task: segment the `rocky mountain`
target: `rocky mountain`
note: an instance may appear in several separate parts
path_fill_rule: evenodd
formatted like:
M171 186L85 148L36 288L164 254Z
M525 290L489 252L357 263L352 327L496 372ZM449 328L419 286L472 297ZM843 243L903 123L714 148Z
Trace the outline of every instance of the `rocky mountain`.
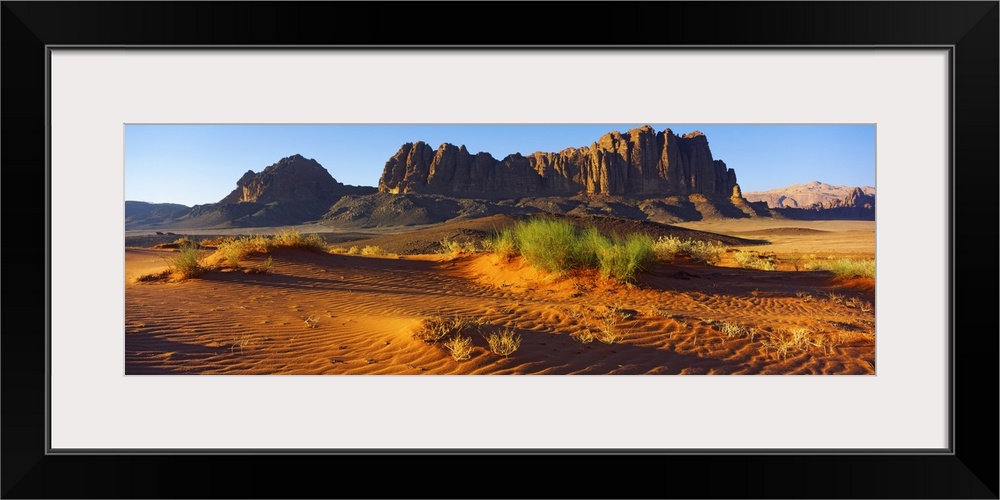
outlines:
M343 184L336 181L325 168L313 159L307 159L297 154L282 159L258 173L248 170L237 182L237 187L227 196L221 200L218 204L254 203L264 205L276 202L295 202L307 204L319 203L327 206L339 196Z
M499 161L487 153L472 154L464 147L445 143L436 150L421 142L404 144L386 163L378 187L347 186L335 180L317 161L297 155L286 157L258 172L248 171L236 181L236 188L219 202L191 207L126 201L126 229L164 229L286 226L312 222L347 228L360 228L425 225L501 214L520 215L544 213L586 216L609 216L663 223L719 218L782 217L794 219L874 219L874 188L845 188L815 182L766 193L774 196L775 209L768 206L770 198L759 193L742 194L734 171L712 156L706 137L697 131L680 137L668 129L661 133L646 126L623 133L610 132L589 146L550 153L512 154Z
M749 192L743 193L744 198L752 202L764 201L771 208L802 208L806 209L839 207L848 206L863 206L867 199L860 196L870 197L874 207L875 188L870 186L860 187L843 186L826 184L818 181L813 181L807 183L778 188L767 191ZM854 192L860 190L860 195Z
M189 209L175 212L159 220L148 219L131 224L126 222L126 229L162 227L183 228L224 227L254 227L292 225L320 219L341 196L372 194L376 191L374 187L362 187L345 185L335 180L326 169L314 160L296 154L282 159L258 173L248 170L236 183L236 189L217 203L197 205Z
M139 201L126 201L124 207L125 227L141 225L154 225L181 216L190 210L190 207L181 204L165 203L151 203Z
M735 172L719 160L713 159L706 136L696 131L681 137L668 129L657 133L650 125L625 132L609 132L590 145L556 152L536 152L526 156L516 152L498 160L486 152L471 153L465 147L444 143L435 150L424 142L406 143L385 164L378 188L381 193L399 194L414 193L443 195L459 198L499 199L597 194L645 198L698 194L715 199L726 199L739 194Z
M792 219L817 220L822 219L875 220L875 188L870 186L858 187L831 185L816 181L803 184L798 184L761 192L748 192L743 196L754 204L768 205L776 214Z

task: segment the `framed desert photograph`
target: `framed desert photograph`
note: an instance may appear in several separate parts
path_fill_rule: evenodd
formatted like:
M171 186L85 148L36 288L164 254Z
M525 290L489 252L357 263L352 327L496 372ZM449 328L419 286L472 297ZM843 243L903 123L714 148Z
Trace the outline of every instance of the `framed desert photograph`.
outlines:
M630 14L630 29L604 31L627 45L507 45L485 35L524 21L513 7L486 17L467 45L431 45L422 21L464 26L464 14L415 4L236 3L118 4L4 2L4 163L10 180L37 170L45 199L8 204L7 222L43 216L42 291L7 294L7 312L31 313L23 297L44 297L39 335L23 335L10 324L4 337L4 497L263 497L336 496L525 496L529 483L548 478L534 496L673 497L996 497L996 468L977 457L996 453L996 440L971 415L995 415L995 401L954 382L995 377L995 344L956 341L989 323L965 301L974 298L967 276L986 274L956 233L962 216L995 209L996 188L996 3L734 4L709 30L694 20L715 19L710 3L664 2ZM641 476L640 460L668 474L622 486L622 477ZM516 468L498 482L480 455ZM391 480L354 484L365 470L390 474ZM551 482L554 471L585 475L585 480ZM337 478L302 478L316 464ZM561 26L583 14L567 8Z
M872 375L876 374L875 289L875 125L678 125L486 124L452 125L171 125L125 124L125 374L387 374L521 375L818 374ZM263 163L279 158L257 172L245 166Z
M53 413L53 445L59 449L123 445L156 448L379 448L698 449L944 449L947 445L947 273L927 273L920 288L907 287L915 255L907 251L912 221L933 241L918 258L947 266L947 51L906 52L683 51L620 53L537 51L319 51L299 53L160 50L155 52L53 51L53 264L84 252L95 266L117 270L118 283L99 294L53 286L53 306L101 321L97 337L75 335L75 314L52 316L53 395L64 401ZM643 106L578 107L617 81L613 74L555 87L519 80L474 87L425 80L386 92L378 89L402 65L490 68L517 65L527 71L631 62L643 80L686 91L686 99L656 99ZM89 160L125 164L100 200L119 217L113 225L84 224L72 200ZM183 405L165 407L157 402L201 395L201 410L232 423L234 432L204 433L176 422ZM768 411L743 416L759 433L726 426L711 434L675 431L720 424L736 400L792 392L795 398L766 398ZM802 199L802 209L747 200L740 183L764 197L772 189L835 183L843 193L823 201L782 193L776 200ZM297 81L295 94L245 105L271 84L255 75L276 73L291 62L310 74ZM368 427L393 415L403 400L423 434L392 426L378 434L335 430ZM814 434L816 406L830 422L849 422L858 406L878 406L881 425L837 425ZM730 68L724 78L670 80L668 67ZM251 431L304 404L295 426L279 435ZM323 159L339 180L306 148L325 143L335 152L354 151L354 160ZM631 425L595 433L590 422L610 419L627 407ZM274 150L223 170L219 163L262 147ZM559 425L545 426L516 417L526 405ZM84 386L104 386L102 412L82 411L95 405ZM750 76L781 71L796 68L780 85ZM368 137L386 138L388 147L365 159ZM501 422L514 426L507 434L478 434L476 429ZM903 183L880 182L898 170L923 173ZM922 183L923 203L915 207L900 200ZM70 267L55 274L81 284L86 270ZM73 246L81 231L102 235L86 248ZM190 70L212 75L182 93ZM152 226L135 234L128 224L144 212ZM145 94L160 87L161 99L122 98L133 89ZM920 150L907 147L916 123L924 134ZM739 159L766 141L773 153ZM469 133L510 144L477 146ZM456 421L445 417L472 409L480 418ZM102 141L73 132L83 127L108 136ZM125 211L137 202L174 204L145 206L139 215ZM890 398L917 384L920 397ZM129 195L143 184L164 194ZM753 165L773 180L756 185ZM141 431L155 419L165 423L154 433ZM111 80L83 76L110 73L128 68ZM820 82L837 90L815 98ZM548 142L561 131L576 137ZM876 74L875 84L852 75Z
M947 51L929 49L906 52L691 51L318 51L295 53L257 51L53 52L53 263L86 251L95 266L116 270L118 281L100 294L54 286L52 304L101 321L98 337L75 335L73 314L52 316L53 395L64 401L53 413L54 447L397 449L944 449L947 445L947 273L926 273L921 288L908 287L915 256L907 250L914 220L930 240L919 261L947 266ZM618 81L613 73L553 87L526 80L473 86L428 80L380 91L399 66L489 68L516 65L527 72L624 63L644 70L636 76L686 98L652 100L643 106L579 107ZM70 207L88 160L123 165L100 199L119 218L83 249L69 242L100 230ZM232 433L199 432L197 423L177 424L184 405L164 406L159 401L193 397L215 418L233 422ZM255 98L272 84L260 77L293 63L305 72L294 92L273 100ZM758 433L721 425L737 401L768 401L766 409L743 417ZM378 433L336 431L367 428L394 415L404 400L421 434L393 425ZM277 435L251 431L301 405L296 425ZM630 425L596 432L592 425L628 410ZM845 425L862 405L884 424ZM104 386L102 412L81 412L94 404L84 386ZM669 79L671 66L695 68L702 79ZM516 417L527 407L547 417L548 426ZM184 95L189 71L212 75ZM144 94L163 87L161 99L123 98L133 89ZM903 183L882 182L899 171L922 172ZM782 85L751 76L788 70ZM81 268L57 272L71 283L84 283ZM923 202L916 206L901 201L922 183ZM512 427L500 435L475 431L501 422ZM815 407L822 407L828 431L816 432ZM916 124L923 133L921 149L908 148ZM108 140L67 132L86 127ZM447 416L471 411L479 418L455 421ZM83 76L113 73L129 68L112 80ZM141 431L156 419L164 422L155 433ZM897 397L917 385L920 397ZM677 432L707 426L713 433ZM809 199L810 190L832 194Z

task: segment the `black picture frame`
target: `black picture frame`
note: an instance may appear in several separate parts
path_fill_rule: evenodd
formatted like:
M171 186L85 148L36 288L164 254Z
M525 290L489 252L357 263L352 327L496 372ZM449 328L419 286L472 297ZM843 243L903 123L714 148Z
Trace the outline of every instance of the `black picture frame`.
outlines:
M977 305L998 303L992 247L997 240L1000 34L1000 2L667 2L555 4L554 17L535 3L484 3L485 18L465 3L185 2L6 2L2 2L2 164L6 179L5 218L8 240L2 251L15 270L45 270L44 279L7 274L12 293L5 294L2 342L2 494L4 498L170 497L177 498L422 497L785 498L998 498L997 326L995 309ZM695 454L691 455L532 453L371 453L356 455L296 454L47 454L46 428L48 291L47 164L47 46L341 46L345 45L508 46L589 46L607 50L639 46L830 47L951 47L952 79L951 258L952 356L952 445L949 454ZM359 480L359 471L373 471L386 479L375 484ZM330 474L313 476L317 468Z

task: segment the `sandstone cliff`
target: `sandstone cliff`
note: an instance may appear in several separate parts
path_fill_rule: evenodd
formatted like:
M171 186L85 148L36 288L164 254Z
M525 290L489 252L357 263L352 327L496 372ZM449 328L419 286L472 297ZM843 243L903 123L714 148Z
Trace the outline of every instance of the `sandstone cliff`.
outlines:
M515 152L499 161L488 153L471 154L465 147L444 143L436 150L422 142L404 144L386 163L378 186L379 192L396 194L409 193L437 194L456 197L493 199L550 196L570 196L578 194L600 194L646 198L698 194L721 199L729 199L738 187L735 172L719 160L713 160L706 136L696 131L681 137L668 129L659 133L647 125L624 133L615 131L606 134L588 147L571 148L556 152L537 152L527 156Z

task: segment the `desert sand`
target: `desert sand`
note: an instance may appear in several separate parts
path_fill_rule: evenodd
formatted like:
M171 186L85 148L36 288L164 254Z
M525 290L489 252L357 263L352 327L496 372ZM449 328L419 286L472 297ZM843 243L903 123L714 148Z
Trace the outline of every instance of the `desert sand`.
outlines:
M490 253L369 256L278 250L271 254L274 264L269 274L213 271L195 279L142 281L137 278L165 271L172 249L125 247L125 374L141 374L536 374L875 374L875 291L873 278L838 279L829 272L796 270L802 258L874 257L874 222L845 221L743 221L690 222L679 226L771 242L746 248L778 257L777 271L734 268L731 249L715 267L680 258L670 263L658 263L631 285L602 279L595 271L573 271L559 277L531 267L518 257L507 262ZM467 332L473 347L470 359L456 361L440 343L428 343L413 336L427 318L459 316L475 323ZM485 336L512 328L522 339L519 349L506 357L489 352ZM247 261L249 266L265 258L259 255Z

